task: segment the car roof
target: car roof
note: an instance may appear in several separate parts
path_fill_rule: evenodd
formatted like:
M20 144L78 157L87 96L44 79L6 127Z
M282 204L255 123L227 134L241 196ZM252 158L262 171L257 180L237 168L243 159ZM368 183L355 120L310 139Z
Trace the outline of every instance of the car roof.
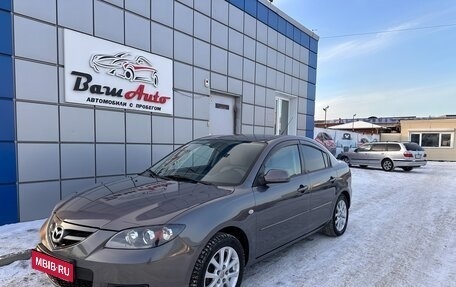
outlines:
M306 137L287 135L263 135L245 134L242 134L238 135L214 135L203 137L196 140L203 139L207 139L230 140L242 141L257 142L263 142L270 143L275 141L294 140L292 139L300 140L304 140L311 141L311 139L305 138Z

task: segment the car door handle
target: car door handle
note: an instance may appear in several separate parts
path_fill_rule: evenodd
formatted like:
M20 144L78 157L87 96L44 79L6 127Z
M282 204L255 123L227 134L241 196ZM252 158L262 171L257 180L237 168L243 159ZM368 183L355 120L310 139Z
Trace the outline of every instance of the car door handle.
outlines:
M305 186L301 184L297 190L299 193L304 193L308 191L309 189L309 188L306 184Z

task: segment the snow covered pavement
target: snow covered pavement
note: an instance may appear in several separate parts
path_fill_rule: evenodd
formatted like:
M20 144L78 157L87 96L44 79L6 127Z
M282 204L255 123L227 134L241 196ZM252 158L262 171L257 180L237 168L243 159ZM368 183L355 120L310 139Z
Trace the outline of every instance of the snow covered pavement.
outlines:
M352 168L353 178L353 198L347 231L342 237L336 238L327 237L321 234L316 234L253 266L246 269L243 287L288 286L292 287L323 286L456 286L456 163L444 162L429 162L427 166L408 172L397 170L393 172L385 172L379 169L369 169ZM38 229L43 220L12 225L0 226L0 256L34 246L38 239ZM2 286L52 286L43 274L32 270L28 261L19 261L0 268L0 280Z

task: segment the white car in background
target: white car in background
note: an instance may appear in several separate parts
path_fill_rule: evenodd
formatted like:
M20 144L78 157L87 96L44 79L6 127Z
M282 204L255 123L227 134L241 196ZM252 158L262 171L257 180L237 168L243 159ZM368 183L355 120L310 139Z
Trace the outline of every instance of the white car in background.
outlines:
M361 167L365 167L369 166L380 167L386 171L391 171L396 167L401 168L405 171L410 171L414 168L420 167L426 165L427 161L426 158L426 154L423 148L417 144L412 142L403 143L397 142L374 142L362 145L353 151L343 152L338 155L338 159L345 161L348 165L357 165Z

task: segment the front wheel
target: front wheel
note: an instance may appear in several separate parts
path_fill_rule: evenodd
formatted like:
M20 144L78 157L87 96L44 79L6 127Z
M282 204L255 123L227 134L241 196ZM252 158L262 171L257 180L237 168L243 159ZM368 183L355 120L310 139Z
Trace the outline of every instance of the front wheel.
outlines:
M192 287L207 287L211 286L230 287L239 287L241 284L245 263L244 251L242 246L238 239L230 234L222 233L217 233L208 243L203 250L197 260L193 270L189 286Z
M324 226L323 231L326 235L333 236L338 236L342 235L345 231L348 223L348 214L349 216L348 201L346 196L341 194L338 198L332 216L331 221L327 223L325 227Z

